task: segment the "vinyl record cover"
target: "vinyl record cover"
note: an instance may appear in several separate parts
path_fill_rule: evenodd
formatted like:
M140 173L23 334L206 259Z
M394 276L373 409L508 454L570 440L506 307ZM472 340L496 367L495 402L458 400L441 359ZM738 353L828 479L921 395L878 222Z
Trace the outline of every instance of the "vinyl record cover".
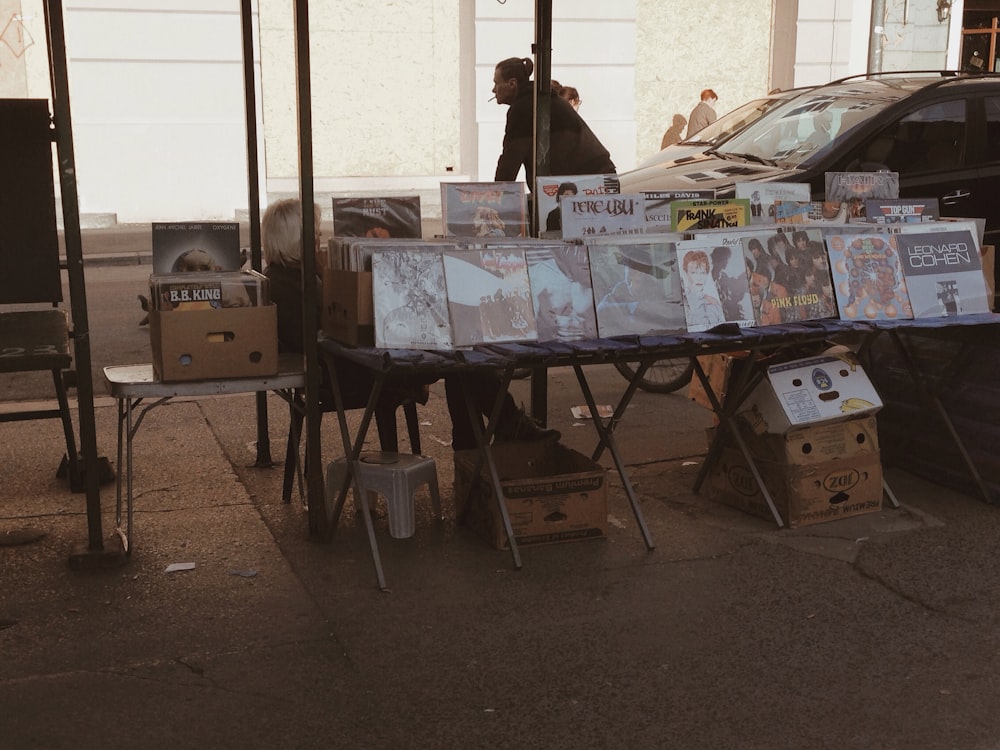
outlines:
M777 182L736 182L735 187L735 197L739 199L748 199L750 208L750 224L764 224L773 223L777 220L775 212L775 202L780 201L789 201L808 202L811 198L809 183Z
M805 201L783 200L779 199L773 204L775 224L847 224L849 219L848 207L846 203L819 201Z
M383 238L420 238L422 233L421 219L420 196L408 196L366 197L333 197L332 202L334 235L341 236Z
M590 269L588 246L576 244L561 243L556 245L526 248L525 250L539 341L570 340L597 338L597 326Z
M740 236L749 277L751 298L757 325L771 325L797 321L837 317L837 309L827 251L822 232L819 228L790 227L777 230L765 230Z
M558 232L562 230L560 206L563 196L574 197L594 196L621 193L617 174L592 174L590 175L555 176L536 176L537 203L540 231Z
M840 318L847 320L913 318L913 313L898 254L890 245L889 236L866 234L829 234L825 236Z
M671 222L673 231L685 232L703 229L729 228L745 226L750 223L750 203L748 199L729 199L682 201L671 202Z
M265 305L270 304L269 293L269 279L256 271L242 272L196 272L158 275L154 274L150 276L151 299L155 309L164 312L176 310L216 309Z
M560 208L562 215L562 237L569 239L583 239L603 235L618 235L641 234L646 232L645 211L645 195L640 194L626 194L566 197L561 201Z
M670 205L674 200L714 200L716 191L710 189L700 190L649 191L643 192L645 200L646 233L672 232Z
M415 247L379 248L372 257L375 345L381 348L444 350L452 349L453 345L445 292L444 270L440 253L434 250L422 250Z
M899 199L899 174L895 172L827 172L825 176L826 202L836 202L846 207L849 219L864 219L866 215L866 199Z
M235 222L197 222L179 223L153 222L152 227L152 249L153 273L158 274L200 271L239 271L241 266L239 224Z
M736 247L722 242L720 237L685 240L677 243L676 248L681 277L687 330L694 332L705 331L723 323L732 322L744 328L755 325L746 266L741 246L737 243Z
M464 182L460 183L441 183L443 234L450 237L528 237L527 216L527 201L524 182Z
M448 251L443 254L448 308L451 320L453 340L456 347L489 343L538 340L529 279L524 250L512 248L491 250L464 250Z
M973 234L966 230L954 231L943 229L932 233L901 233L890 236L898 251L913 312L914 318L940 317L989 312L990 308L979 249Z
M588 243L589 254L599 336L603 338L631 334L664 334L686 332L686 327L675 241L643 241L639 238L607 238L600 242Z
M922 198L920 199L869 199L865 201L866 217L867 222L883 224L922 223L939 220L940 214L939 202L937 198Z

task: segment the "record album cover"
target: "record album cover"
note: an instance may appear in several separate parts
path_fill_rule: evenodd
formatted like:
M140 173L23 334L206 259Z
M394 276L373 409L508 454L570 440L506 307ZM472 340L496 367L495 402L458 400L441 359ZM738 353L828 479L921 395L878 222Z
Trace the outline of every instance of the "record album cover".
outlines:
M528 237L527 216L527 201L524 182L464 182L460 183L441 183L443 234L449 237Z
M990 307L978 244L970 231L943 229L937 232L923 233L903 233L892 235L891 239L898 251L914 318L941 317L990 312Z
M830 234L825 237L840 318L845 320L912 319L913 313L898 254L891 246L887 235L858 234Z
M349 237L393 238L420 238L422 233L421 220L420 197L415 196L355 197L332 198L334 235Z
M440 252L433 250L422 250L412 247L378 249L372 257L375 345L381 348L444 350L453 348L445 288L444 271Z
M599 336L603 338L631 334L665 334L685 332L686 327L675 241L643 241L639 238L607 238L600 242L588 243L594 297Z
M537 328L538 340L543 341L597 338L597 326L589 259L588 246L577 244L561 243L545 247L530 247L525 250Z
M239 271L241 267L240 232L238 222L191 222L181 223L153 222L152 227L152 249L153 273L158 274L203 271Z
M493 250L468 250L448 251L443 254L448 307L451 319L453 340L456 347L499 342L538 340L525 253L521 249L505 248Z

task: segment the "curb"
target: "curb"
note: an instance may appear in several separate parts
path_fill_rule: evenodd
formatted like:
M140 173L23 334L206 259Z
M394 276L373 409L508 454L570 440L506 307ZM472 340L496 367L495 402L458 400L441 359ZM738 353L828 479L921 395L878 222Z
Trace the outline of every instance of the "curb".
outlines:
M152 266L152 255L148 252L127 252L122 253L88 254L83 255L83 267L94 266ZM60 256L60 264L62 268L67 268L67 256Z

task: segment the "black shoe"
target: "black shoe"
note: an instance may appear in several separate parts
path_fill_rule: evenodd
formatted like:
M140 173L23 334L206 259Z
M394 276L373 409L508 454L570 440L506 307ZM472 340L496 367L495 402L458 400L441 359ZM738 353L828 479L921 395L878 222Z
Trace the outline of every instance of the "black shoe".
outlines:
M502 420L497 429L494 441L498 443L507 442L531 442L558 441L561 437L561 432L555 429L542 427L536 420L526 414L523 408L516 410L512 418L507 420Z

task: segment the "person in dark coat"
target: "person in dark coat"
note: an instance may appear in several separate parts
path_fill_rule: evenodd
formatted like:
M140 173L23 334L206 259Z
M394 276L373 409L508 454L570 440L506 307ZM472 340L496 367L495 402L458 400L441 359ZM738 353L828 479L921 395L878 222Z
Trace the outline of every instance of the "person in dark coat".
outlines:
M523 165L529 190L533 189L534 175L533 134L534 130L534 83L531 79L534 65L530 58L509 58L498 63L495 69L493 92L499 105L509 105L502 150L495 173L495 181L515 181ZM551 90L549 94L550 114L550 175L611 174L617 171L608 151L569 102Z

